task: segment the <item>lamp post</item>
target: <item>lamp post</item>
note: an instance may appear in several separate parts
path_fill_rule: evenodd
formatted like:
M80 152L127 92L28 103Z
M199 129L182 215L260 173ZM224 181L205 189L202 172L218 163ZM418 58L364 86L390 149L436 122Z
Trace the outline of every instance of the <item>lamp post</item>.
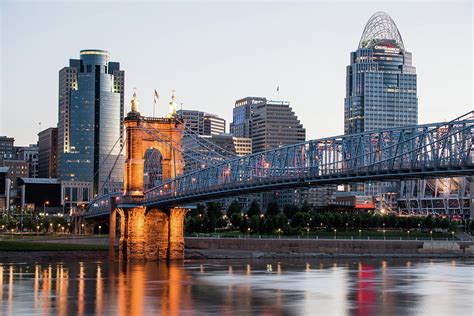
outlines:
M40 226L38 224L36 227L37 233L37 237L39 237L39 230Z
M67 202L69 199L67 196L64 198L63 207L63 211L62 209L63 213L62 211L63 218L65 215L65 206Z
M410 230L407 230L407 234L409 240L410 237Z
M348 231L348 223L346 222L345 226L346 224L346 234Z
M338 238L337 237L337 231L338 230L334 229L334 239Z
M432 230L430 230L430 239L433 240L432 235Z
M45 206L48 205L49 205L49 201L45 201L43 204L43 214L45 214Z
M98 226L99 232L99 237L101 237L101 225Z
M307 239L309 239L309 227L306 228L307 232Z
M82 223L81 226L81 235L85 234L84 233L84 223Z
M384 229L383 231L384 239L385 241L386 237L385 234L386 230Z
M358 230L359 234L359 239L361 239L361 229Z

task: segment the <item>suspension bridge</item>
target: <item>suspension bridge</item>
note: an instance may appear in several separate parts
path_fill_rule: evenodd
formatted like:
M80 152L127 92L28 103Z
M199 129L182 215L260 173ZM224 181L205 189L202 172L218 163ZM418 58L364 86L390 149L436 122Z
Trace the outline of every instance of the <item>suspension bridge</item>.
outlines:
M314 140L240 157L193 133L178 116L172 114L165 118L144 118L138 111L138 102L134 95L132 110L125 119L126 133L126 155L123 191L105 194L96 198L90 203L85 218L110 216L111 234L114 240L116 214L120 214L120 253L129 258L155 259L162 258L174 259L182 258L184 249L183 222L187 204L236 195L284 189L332 184L343 184L355 182L462 176L474 175L474 110L451 121L331 137Z

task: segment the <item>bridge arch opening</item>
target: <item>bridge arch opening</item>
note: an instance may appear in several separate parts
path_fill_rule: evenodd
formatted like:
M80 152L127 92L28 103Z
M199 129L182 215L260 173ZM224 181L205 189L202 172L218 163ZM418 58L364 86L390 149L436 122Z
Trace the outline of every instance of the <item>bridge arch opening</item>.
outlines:
M161 153L156 147L151 147L145 151L144 158L144 189L147 190L157 186L163 183L163 164L162 166L163 157Z

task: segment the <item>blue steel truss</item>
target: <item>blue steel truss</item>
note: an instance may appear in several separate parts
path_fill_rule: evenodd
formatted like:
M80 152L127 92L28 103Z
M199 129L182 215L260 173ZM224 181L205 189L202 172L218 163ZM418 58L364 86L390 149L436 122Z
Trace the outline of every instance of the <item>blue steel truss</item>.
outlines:
M145 192L145 199L139 204L148 206L167 207L233 195L291 188L329 184L339 184L368 181L384 181L394 179L430 178L439 177L469 175L474 175L474 111L450 122L446 122L377 131L319 139L224 161L208 167L188 173L163 183ZM127 203L124 197L116 196L118 203ZM110 200L110 195L101 200ZM109 204L97 200L96 205L101 203Z

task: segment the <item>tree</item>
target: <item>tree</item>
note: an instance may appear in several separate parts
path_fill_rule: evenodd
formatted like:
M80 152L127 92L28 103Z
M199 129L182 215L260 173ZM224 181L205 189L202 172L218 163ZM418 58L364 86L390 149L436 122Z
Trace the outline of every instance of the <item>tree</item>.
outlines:
M449 222L447 218L443 218L440 222L440 223L439 227L443 229L448 229L449 227Z
M458 223L455 221L451 221L449 225L449 231L452 232L457 232L459 229Z
M469 226L471 234L472 235L474 235L474 220L471 220Z
M276 201L272 201L268 203L266 215L269 216L275 216L279 214L280 214L280 210L277 202Z
M247 211L247 216L250 218L256 215L257 216L259 216L261 212L260 211L260 207L257 201L253 199L250 205L248 210Z
M304 213L309 213L311 211L311 207L307 200L306 199L303 203L302 207L301 205L301 209L300 211Z
M422 226L425 228L430 229L432 229L434 226L434 220L432 216L430 215L428 216L426 216L423 220Z
M293 217L290 223L291 223L291 227L296 228L301 228L309 226L309 213L297 212Z
M236 213L240 214L242 212L242 208L240 204L237 200L234 200L229 206L227 210L226 214L229 218L233 215L232 214Z
M293 218L293 217L299 210L297 206L293 204L286 204L283 209L283 214L289 219Z

